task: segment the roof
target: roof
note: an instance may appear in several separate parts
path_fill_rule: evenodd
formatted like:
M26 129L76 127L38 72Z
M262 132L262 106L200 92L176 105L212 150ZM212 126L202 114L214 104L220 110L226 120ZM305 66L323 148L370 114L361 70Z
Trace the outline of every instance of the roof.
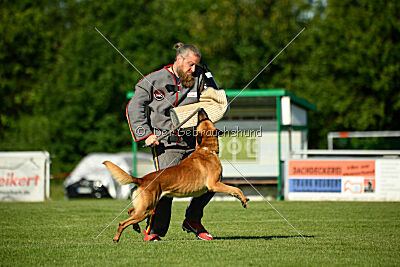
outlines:
M309 110L313 110L316 111L318 107L314 104L304 99L299 97L292 93L287 91L284 89L247 89L243 90L237 89L228 89L230 90L225 90L228 97L234 99L232 98L241 97L274 97L289 96L294 103L300 106Z
M244 89L246 90L240 89L226 89L225 91L228 97L232 99L238 97L242 98L245 97L273 97L290 96L291 100L296 104L306 109L316 111L318 106L304 99L299 97L294 94L283 89ZM132 90L131 92L127 92L126 96L129 100L134 94Z

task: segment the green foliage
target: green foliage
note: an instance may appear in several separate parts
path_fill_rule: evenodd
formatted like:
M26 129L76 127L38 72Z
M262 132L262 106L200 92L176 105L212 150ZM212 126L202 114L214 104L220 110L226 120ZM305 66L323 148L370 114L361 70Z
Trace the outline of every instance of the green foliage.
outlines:
M51 68L50 64L54 61L56 50L61 40L58 32L60 12L58 8L44 1L37 1L33 3L26 1L2 1L0 11L0 33L1 37L0 52L0 94L1 98L0 111L0 138L6 138L5 145L17 149L26 149L26 146L39 147L35 142L23 145L23 143L30 140L45 140L46 138L27 136L22 136L28 123L35 128L28 129L29 133L35 132L40 136L40 128L43 132L47 132L43 109L40 97L43 88L43 84L47 82L49 72ZM37 121L42 128L35 127L31 121ZM15 138L21 136L22 140Z
M329 0L326 10L312 21L305 44L311 49L306 60L295 72L297 77L292 91L318 105L319 111L311 116L311 141L314 146L324 147L326 143L326 134L330 131L353 130L400 130L400 90L399 92L400 48L399 38L400 22L398 17L400 6L400 1L343 1Z
M190 32L198 42L205 56L205 60L213 71L220 86L227 89L241 89L280 51L295 34L301 30L301 26L296 21L296 14L293 10L293 6L297 1L270 1L266 0L260 1L229 1L209 1L204 7L193 14L193 27ZM275 76L270 73L278 73L286 63L292 60L283 54L275 63L252 83L248 88L273 88Z
M381 150L400 150L400 138L391 137L379 138L375 137L373 138L343 138L333 139L333 147L336 149L360 149Z
M203 54L202 61L208 64L220 86L227 89L242 89L303 27L307 28L248 88L284 88L318 105L318 111L310 114L310 148L325 148L327 132L343 130L400 130L400 109L399 72L400 68L399 39L400 22L398 17L400 6L399 1L358 1L252 0L190 1L176 0L132 1L113 0L104 2L94 1L22 1L2 1L0 11L0 100L0 150L48 150L53 157L52 173L69 172L79 159L86 154L94 151L112 152L130 149L131 138L125 118L126 92L131 91L141 76L94 30L96 26L144 75L173 62L175 54L172 45L179 41L198 45Z

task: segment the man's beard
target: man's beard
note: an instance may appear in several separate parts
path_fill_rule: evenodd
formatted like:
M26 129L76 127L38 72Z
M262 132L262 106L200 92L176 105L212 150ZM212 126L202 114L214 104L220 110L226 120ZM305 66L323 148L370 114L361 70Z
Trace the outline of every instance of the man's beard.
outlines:
M184 72L178 67L177 73L179 77L179 80L182 85L187 88L192 88L195 82L195 77Z

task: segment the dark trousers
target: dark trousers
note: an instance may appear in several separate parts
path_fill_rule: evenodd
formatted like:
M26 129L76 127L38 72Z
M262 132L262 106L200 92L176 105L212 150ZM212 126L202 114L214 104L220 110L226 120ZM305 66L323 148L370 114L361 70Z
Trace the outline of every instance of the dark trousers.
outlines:
M152 216L148 218L146 230L148 234L155 234L162 237L166 235L170 223L172 202L173 198L164 196L159 201ZM153 156L156 168L158 170L164 169L178 164L192 153L195 149L187 149L183 147L176 146L172 147L166 147L162 144L161 144L153 148ZM200 222L203 216L203 212L204 208L216 193L208 192L199 197L192 198L186 210L185 217L189 220L195 222Z

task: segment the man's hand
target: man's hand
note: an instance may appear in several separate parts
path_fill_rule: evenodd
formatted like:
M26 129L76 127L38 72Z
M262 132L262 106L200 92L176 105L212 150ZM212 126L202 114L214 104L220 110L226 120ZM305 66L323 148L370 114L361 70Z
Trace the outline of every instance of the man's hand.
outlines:
M145 141L146 146L151 146L155 144L155 145L159 145L159 143L157 139L158 138L157 136L153 134L154 135L149 136Z

